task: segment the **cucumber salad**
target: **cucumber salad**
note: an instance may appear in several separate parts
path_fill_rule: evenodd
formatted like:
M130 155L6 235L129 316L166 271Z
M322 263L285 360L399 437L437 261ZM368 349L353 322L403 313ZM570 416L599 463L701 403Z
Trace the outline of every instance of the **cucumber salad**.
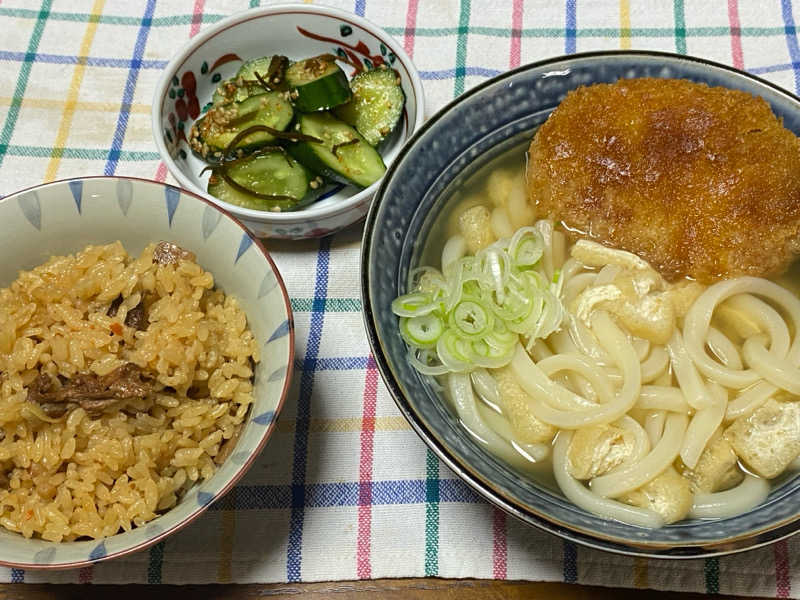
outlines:
M189 141L192 151L206 163L211 171L207 191L218 199L247 208L277 212L296 210L316 201L328 181L367 187L379 179L386 169L378 149L382 141L395 129L401 118L405 99L398 73L384 65L355 74L350 81L336 62L339 58L330 53L290 63L286 56L269 56L246 61L234 77L220 83L205 114L192 125Z

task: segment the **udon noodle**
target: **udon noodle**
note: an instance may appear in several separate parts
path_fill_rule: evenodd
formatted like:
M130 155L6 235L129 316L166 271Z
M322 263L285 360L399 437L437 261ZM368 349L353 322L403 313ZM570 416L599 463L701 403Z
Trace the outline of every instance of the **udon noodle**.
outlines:
M540 337L521 334L511 353L495 365L445 367L427 355L414 357L423 372L439 376L463 425L480 444L510 463L533 474L544 465L563 494L576 505L597 515L644 527L657 527L686 518L724 518L745 512L765 500L775 478L798 469L800 449L800 299L776 281L750 277L727 279L706 287L689 280L670 285L649 264L632 254L585 240L570 243L569 233L549 220L537 220L525 198L521 172L497 168L488 176L488 186L456 207L438 261L444 277L462 259L490 247L513 248L512 238L521 226L533 227L542 242L541 257L533 268L541 280L550 283L565 310L558 325Z

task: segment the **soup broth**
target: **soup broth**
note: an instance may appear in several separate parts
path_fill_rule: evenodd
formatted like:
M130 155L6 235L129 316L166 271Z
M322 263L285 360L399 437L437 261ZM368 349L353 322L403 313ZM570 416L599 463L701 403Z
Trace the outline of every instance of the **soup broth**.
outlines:
M738 424L741 418L761 414L770 405L786 427L778 435L795 436L797 398L783 389L771 394L747 405L747 397L762 394L780 374L766 382L746 364L770 359L748 339L767 331L773 338L759 348L775 348L776 336L794 344L800 275L797 264L775 281L795 299L787 299L767 280L759 280L732 299L706 300L715 288L687 280L668 284L650 266L629 253L580 242L562 225L539 221L528 199L525 181L526 153L521 143L480 168L450 195L418 254L421 263L444 273L462 257L512 236L524 226L543 233L544 252L537 268L551 280L566 309L560 328L539 340L520 335L521 345L508 367L477 369L468 380L475 398L475 410L464 412L464 396L453 398L452 372L438 378L471 437L534 484L562 492L572 501L595 514L653 528L688 517L711 518L741 513L764 500L769 489L796 475L800 464L798 457L773 474L769 465L753 469L763 461L746 448L751 431ZM637 399L618 415L610 407L627 393L630 356L635 357ZM655 511L653 498L671 486L684 494L683 505ZM724 476L701 471L723 448L734 453ZM503 378L527 361L537 368L538 377L506 385ZM583 419L590 425L561 427L553 424L569 417L573 414L609 414L609 418ZM713 320L698 324L691 307L702 301L713 304ZM505 385L522 389L530 406L508 401L499 390ZM553 431L537 442L519 433L529 431L533 421ZM595 449L575 450L581 444L604 445L621 454L616 459ZM613 317L606 322L587 317L596 305ZM622 339L629 350L615 350L603 336ZM706 357L698 367L689 356L697 345ZM591 296L616 289L617 302ZM654 313L662 300L668 317ZM722 508L707 508L715 502L729 503ZM550 365L545 378L538 365ZM641 471L658 468L656 477ZM544 398L530 395L536 386ZM721 372L719 382L707 374ZM585 459L589 466L575 465Z

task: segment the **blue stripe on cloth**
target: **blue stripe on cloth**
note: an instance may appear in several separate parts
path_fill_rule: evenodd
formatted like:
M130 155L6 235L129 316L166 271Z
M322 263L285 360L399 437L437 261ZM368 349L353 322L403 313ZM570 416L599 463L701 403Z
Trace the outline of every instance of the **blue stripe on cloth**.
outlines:
M304 508L306 504L306 488L305 483L309 429L311 414L311 399L320 344L323 330L327 291L331 236L321 239L317 260L315 288L311 311L309 335L300 383L295 430L293 471L292 472L290 529L287 547L287 579L291 582L299 581L301 577L302 545L304 514Z
M452 78L456 77L456 69L443 69L445 70L427 71L420 71L419 73L422 80L440 80ZM493 77L503 72L500 70L478 67L465 67L458 72L463 75L473 75L489 77Z
M786 30L786 41L794 72L795 88L795 93L800 93L800 69L797 68L797 64L800 63L800 47L797 40L791 0L781 0L782 16Z
M563 545L563 577L565 582L570 583L576 583L578 578L577 567L577 548L574 543L564 540Z
M365 0L356 0L354 10L355 14L362 17L365 15Z
M343 357L321 358L317 359L314 366L314 371L332 371L353 370L366 369L368 363L369 357L365 356L363 357ZM294 367L298 371L302 371L304 367L304 362L296 359Z
M119 162L120 153L126 130L139 72L155 8L155 0L148 0L135 43L133 55L125 86L119 115L104 171L104 175L113 175Z
M12 52L0 50L0 61L14 61L21 62L25 61L58 64L78 64L79 60L78 56L39 53L28 55L22 52ZM134 60L118 58L94 57L80 57L85 59L85 64L89 66L120 68L130 69L134 67ZM420 71L420 77L424 80L439 80L455 77L455 69L444 69L442 70ZM480 67L474 67L466 66L463 74L490 77L495 76L503 72L502 70ZM163 69L169 61L151 60L139 60L137 69Z
M0 61L15 62L35 62L55 64L75 65L80 62L88 66L126 68L131 68L133 60L120 58L96 57L89 56L85 57L80 57L72 55L67 55L43 53L35 53L15 52L0 50ZM168 61L158 60L142 60L140 63L140 69L163 69L168 63Z
M576 53L576 25L577 21L576 12L576 0L566 0L565 31L565 54Z
M753 74L763 74L783 71L787 70L796 69L800 68L800 63L785 63L781 64L770 65L761 67L748 68L748 71Z
M212 505L209 510L256 510L293 508L296 494L294 485L262 485L258 486L237 486L234 507L221 502ZM371 482L371 505L396 505L423 504L429 500L429 480L413 479L411 480L388 480ZM312 483L304 486L303 508L354 507L359 505L360 482ZM437 485L437 503L482 503L479 497L463 480L453 479L439 479L433 480Z
M11 578L10 576L11 583L24 583L25 579L25 570L17 568L12 568L11 571Z

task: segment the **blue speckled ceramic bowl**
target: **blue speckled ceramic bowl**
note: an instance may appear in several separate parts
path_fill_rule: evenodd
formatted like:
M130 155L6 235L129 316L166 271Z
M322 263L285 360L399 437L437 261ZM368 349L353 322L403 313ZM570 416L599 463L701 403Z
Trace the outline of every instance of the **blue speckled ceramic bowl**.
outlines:
M0 528L0 564L25 568L65 568L78 567L146 548L189 523L233 486L259 454L272 431L289 387L293 365L294 330L290 305L281 277L265 249L241 224L208 201L174 187L153 181L116 177L93 177L55 182L13 194L0 200L0 228L3 241L3 259L0 263L0 288L15 280L19 270L33 268L54 255L72 254L90 244L103 244L120 240L130 254L138 254L151 241L169 240L195 253L198 263L214 275L216 285L238 299L247 316L249 325L261 348L261 360L255 371L255 402L234 451L211 478L191 488L177 506L142 527L100 540L56 543L30 539Z
M449 188L456 187L481 166L504 151L530 139L535 128L543 122L569 91L583 85L634 77L680 78L743 90L766 99L785 126L800 135L800 99L774 85L728 67L684 56L647 52L601 52L553 59L518 68L475 87L441 110L420 129L390 167L366 220L362 258L362 295L369 340L382 375L397 404L416 431L438 456L482 496L524 521L575 542L615 552L655 557L693 557L725 554L763 545L794 534L800 526L800 476L775 489L764 504L738 517L713 521L686 521L654 531L599 518L571 504L564 497L528 481L474 443L426 377L420 376L406 361L406 349L389 304L403 290L409 268L417 264L422 245L434 220L443 209Z

